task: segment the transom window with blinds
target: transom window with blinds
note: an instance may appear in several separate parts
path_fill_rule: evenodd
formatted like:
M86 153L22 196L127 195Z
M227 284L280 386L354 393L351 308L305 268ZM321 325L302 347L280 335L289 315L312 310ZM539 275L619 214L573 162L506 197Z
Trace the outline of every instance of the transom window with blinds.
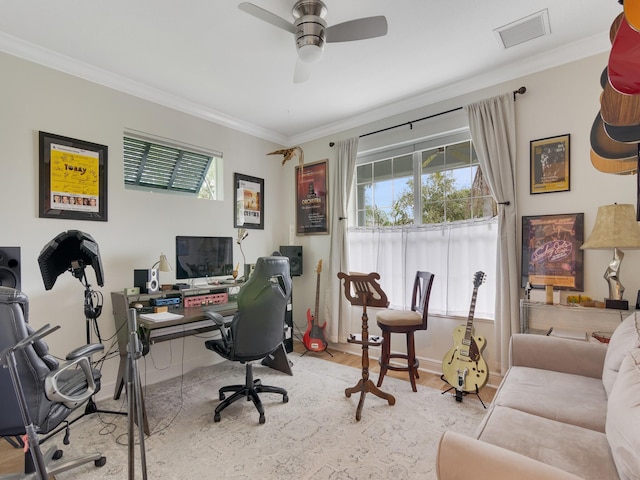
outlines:
M124 183L127 188L160 191L177 194L189 195L200 198L214 200L219 199L219 193L216 184L221 169L222 153L209 151L195 147L168 141L164 142L139 136L125 134L123 138L124 162Z
M469 134L467 130L399 147L383 148L359 155L356 166L351 207L356 220L348 232L350 269L357 271L376 271L393 307L409 308L411 304L411 289L417 269L436 274L430 300L429 312L451 316L467 316L475 272L482 271L488 274L485 286L477 298L475 314L479 317L493 319L494 313L497 235L496 204L483 177Z

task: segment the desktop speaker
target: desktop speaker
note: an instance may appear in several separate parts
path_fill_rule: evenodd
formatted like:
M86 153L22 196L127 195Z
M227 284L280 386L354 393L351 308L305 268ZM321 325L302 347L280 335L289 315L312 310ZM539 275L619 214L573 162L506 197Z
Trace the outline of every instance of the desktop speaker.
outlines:
M151 269L139 270L137 268L134 272L134 287L139 287L141 293L154 293L159 291L159 278L157 269Z
M19 290L21 289L21 277L20 254L20 247L0 247L0 286L10 287Z
M290 276L298 276L302 275L303 271L303 261L302 246L280 246L280 253L284 256L289 257L290 267Z

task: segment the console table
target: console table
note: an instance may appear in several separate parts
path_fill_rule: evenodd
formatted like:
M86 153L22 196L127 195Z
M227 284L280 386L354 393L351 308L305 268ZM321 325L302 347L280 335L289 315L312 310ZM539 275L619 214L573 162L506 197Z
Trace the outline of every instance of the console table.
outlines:
M621 310L556 304L552 305L540 302L534 302L520 299L520 327L522 333L536 333L547 334L551 328L578 333L585 333L585 338L589 336L594 332L612 332L622 320L635 310Z

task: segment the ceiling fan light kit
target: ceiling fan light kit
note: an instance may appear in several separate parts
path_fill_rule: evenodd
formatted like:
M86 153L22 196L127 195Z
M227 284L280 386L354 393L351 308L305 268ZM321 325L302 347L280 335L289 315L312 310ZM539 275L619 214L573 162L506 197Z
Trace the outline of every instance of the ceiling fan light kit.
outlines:
M333 43L359 40L384 36L387 32L387 24L385 16L377 16L357 19L345 22L329 27L324 19L327 14L327 6L320 0L298 0L294 5L292 11L294 22L290 22L260 7L248 2L243 2L238 5L239 9L261 20L294 34L298 56L294 78L295 83L306 81L310 75L308 69L301 67L300 62L307 64L316 63L321 59L325 42Z

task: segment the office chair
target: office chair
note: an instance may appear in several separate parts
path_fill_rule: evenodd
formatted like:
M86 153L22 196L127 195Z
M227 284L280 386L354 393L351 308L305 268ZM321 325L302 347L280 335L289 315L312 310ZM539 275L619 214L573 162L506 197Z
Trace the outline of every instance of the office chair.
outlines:
M98 468L106 464L106 458L97 453L65 461L58 461L64 453L53 445L43 455L39 444L65 429L64 443L69 444L69 423L66 419L74 410L84 404L100 387L100 373L92 368L89 359L91 354L104 348L101 344L85 345L69 353L66 358L67 362L62 365L49 353L47 344L41 338L60 328L46 326L35 332L28 324L28 299L25 294L12 288L0 286L0 361L5 368L0 368L0 388L3 393L0 397L0 436L9 437L27 436L28 449L25 456L24 472L0 476L0 479L44 479L92 461ZM39 435L46 435L43 440Z
M292 283L289 271L289 259L283 256L258 257L254 272L238 293L237 301L238 309L231 322L225 323L222 316L215 312L205 312L220 328L221 338L206 341L204 346L229 360L246 364L245 384L226 386L219 389L220 404L215 409L214 422L220 421L220 412L236 401L242 398L251 399L260 415L259 424L265 423L264 409L258 394L264 392L282 394L284 403L288 402L287 391L282 388L263 385L259 379L253 380L252 361L261 360L276 351L284 341L285 323L285 313L292 290ZM235 392L230 397L224 398L227 392Z
M410 310L383 310L376 314L377 325L381 329L383 336L382 351L379 359L380 371L377 386L381 386L387 370L402 371L408 371L413 392L417 391L415 379L419 377L418 369L419 362L415 355L414 331L427 329L428 307L431 290L434 278L432 273L424 271L417 271L414 281L411 306ZM391 333L406 333L407 354L391 353ZM401 366L391 363L392 358L407 359L407 366Z

